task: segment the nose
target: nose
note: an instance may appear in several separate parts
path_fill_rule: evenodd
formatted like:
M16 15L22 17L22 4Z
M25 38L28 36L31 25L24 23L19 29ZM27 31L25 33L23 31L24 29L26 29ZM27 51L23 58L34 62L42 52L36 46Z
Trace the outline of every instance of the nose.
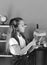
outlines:
M27 27L27 24L24 24L24 27Z

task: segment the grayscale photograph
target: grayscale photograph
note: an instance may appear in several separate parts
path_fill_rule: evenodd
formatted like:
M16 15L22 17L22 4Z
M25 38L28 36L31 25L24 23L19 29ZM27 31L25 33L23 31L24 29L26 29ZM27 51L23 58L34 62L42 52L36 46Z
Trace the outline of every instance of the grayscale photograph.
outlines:
M47 65L47 0L0 0L0 65Z

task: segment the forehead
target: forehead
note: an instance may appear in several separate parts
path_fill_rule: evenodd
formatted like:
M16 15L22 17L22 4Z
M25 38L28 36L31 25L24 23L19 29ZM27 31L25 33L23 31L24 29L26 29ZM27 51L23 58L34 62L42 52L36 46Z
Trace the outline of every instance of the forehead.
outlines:
M24 21L22 19L19 23L20 25L24 25Z

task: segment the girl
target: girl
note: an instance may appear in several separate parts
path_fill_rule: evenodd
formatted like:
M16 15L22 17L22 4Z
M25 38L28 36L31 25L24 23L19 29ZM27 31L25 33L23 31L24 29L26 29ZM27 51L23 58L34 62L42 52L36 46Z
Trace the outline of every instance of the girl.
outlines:
M26 26L27 27L24 23L24 20L22 18L18 17L16 18L11 19L9 24L11 29L10 32L11 30L11 38L9 40L9 50L12 55L13 55L13 60L12 58L13 65L23 65L21 64L25 65L29 65L29 62L27 58L29 56L26 57L28 50L32 47L30 46L35 45L36 41L34 38L32 42L30 42L27 46L27 41L24 36L23 34L25 30Z

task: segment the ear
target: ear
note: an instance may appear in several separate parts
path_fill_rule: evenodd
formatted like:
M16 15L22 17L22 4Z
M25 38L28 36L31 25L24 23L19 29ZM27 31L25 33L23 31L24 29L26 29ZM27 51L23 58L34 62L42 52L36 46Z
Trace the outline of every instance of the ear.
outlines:
M20 31L19 30L18 26L16 29L15 27L16 31Z

